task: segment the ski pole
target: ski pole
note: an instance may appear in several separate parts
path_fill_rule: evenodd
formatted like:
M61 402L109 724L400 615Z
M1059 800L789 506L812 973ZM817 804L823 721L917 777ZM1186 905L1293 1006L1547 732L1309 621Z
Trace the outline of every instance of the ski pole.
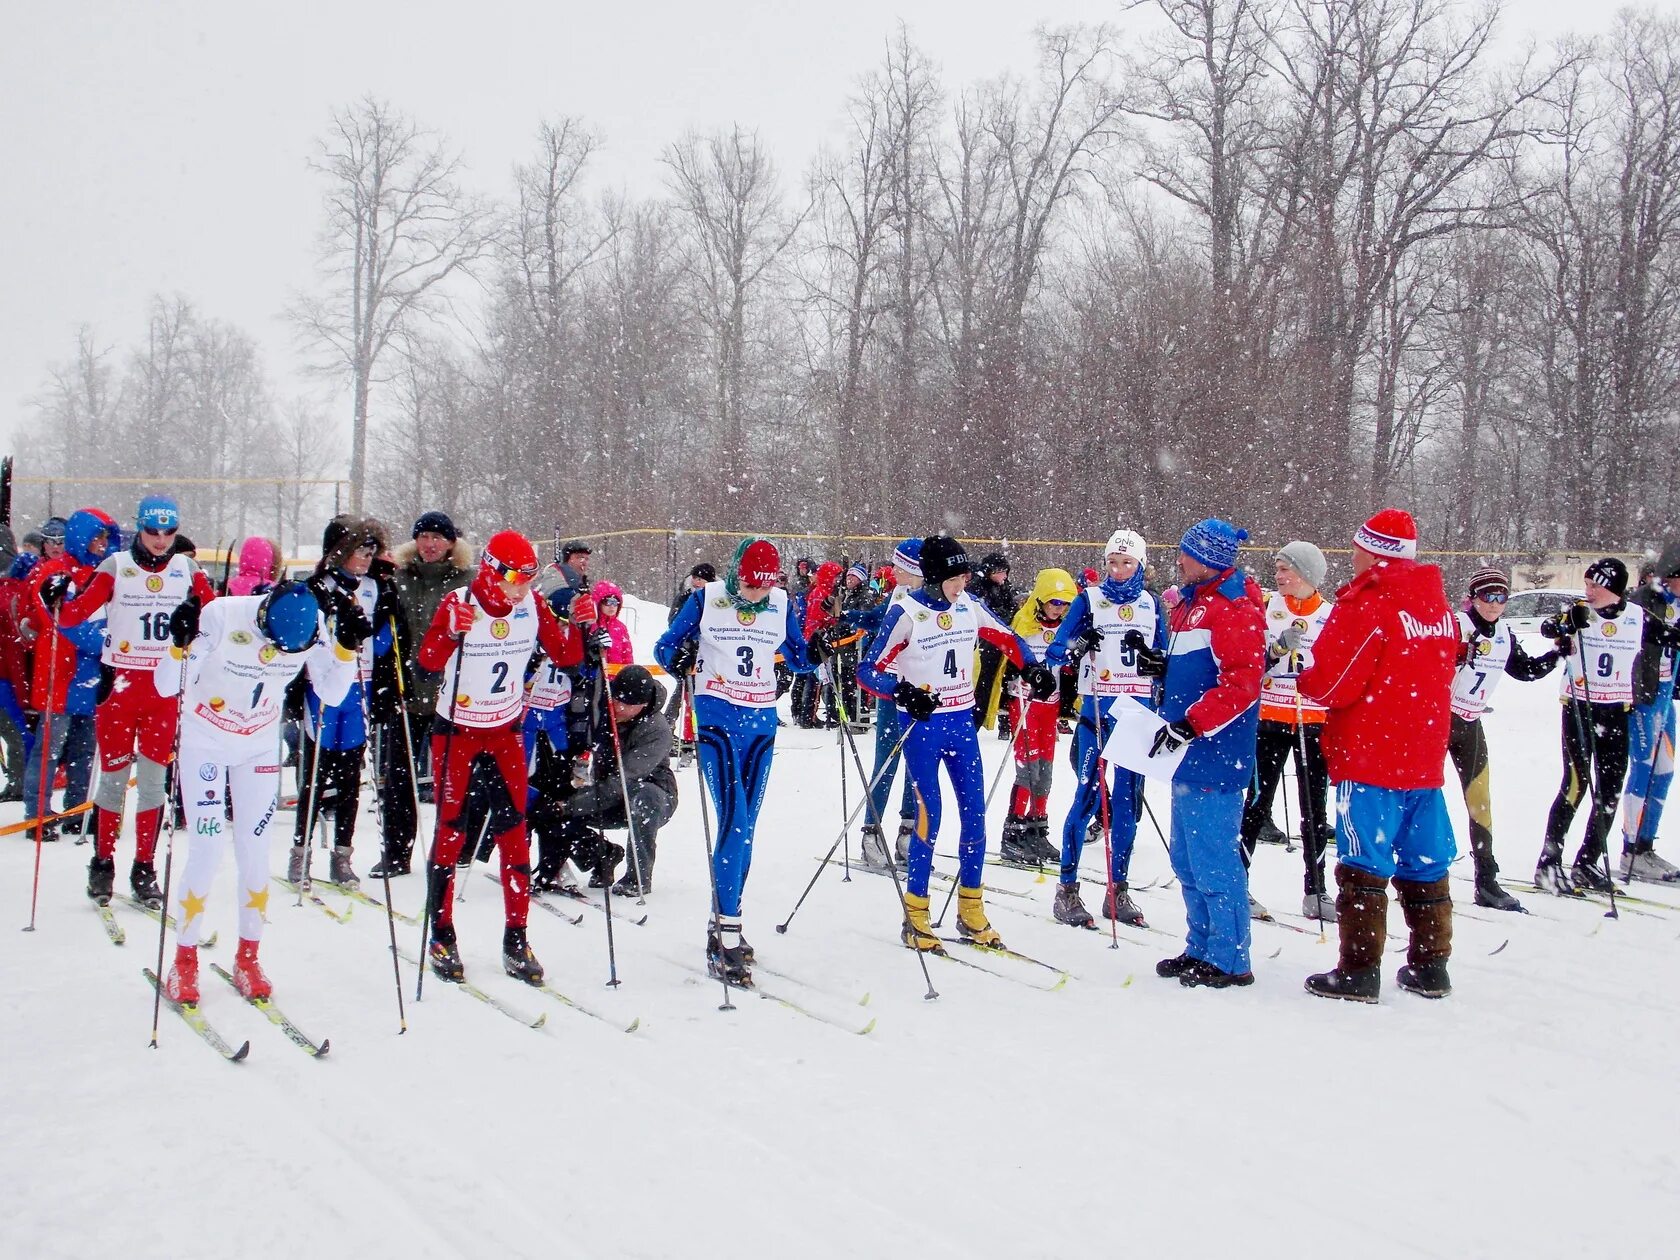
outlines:
M606 718L617 764L621 799L625 813L632 867L638 890L638 905L645 905L645 881L642 873L634 821L628 791L628 784L624 769L622 748L616 720L611 708L611 691L610 684L605 687L608 697L606 711Z
M1595 834L1599 824L1599 803L1593 775L1598 766L1595 727L1591 743L1587 739L1587 730L1572 693L1570 706L1586 763L1586 772L1583 777L1590 807L1588 827L1589 838ZM1593 700L1585 645L1579 631L1576 636L1576 647L1580 662L1582 685L1590 713ZM1604 918L1619 919L1616 901L1615 881L1611 875L1608 854L1608 837L1606 833L1600 840L1604 847L1603 859L1606 878L1609 885L1610 907Z
M837 703L840 713L844 747L849 750L857 768L860 778L864 777L864 768L850 729L850 717L846 710L837 690ZM900 906L904 921L908 924L908 909L895 860L889 860L887 865ZM917 956L928 989L923 1000L935 1000L939 995L932 983L926 964L923 950L915 948L912 952ZM785 928L779 927L777 932L782 932ZM873 800L867 796L865 800Z
M159 916L158 942L156 968L157 983L154 990L154 1008L150 1048L158 1049L164 972L163 967L166 933L170 918L169 912L174 839L176 834L175 817L176 802L165 798L164 807L168 826L162 891L164 904ZM178 686L176 714L176 727L169 761L178 768L183 720L187 662L183 656ZM177 795L179 793L179 773L175 777ZM278 774L276 780L278 796Z
M983 813L989 814L989 807L1003 776L1004 771L1011 763L1014 757L1016 743L1025 728L1024 716L1026 711L1026 702L1015 706L1015 715L1012 721L1011 737L1003 757L984 798ZM936 930L940 928L953 900L957 885L955 880L948 890L947 897L938 917L932 925ZM929 836L929 845L933 844L934 838Z
M297 888L297 906L302 907L304 894L311 886L310 870L319 793L319 774L321 743L326 704L322 697L317 696L317 707L310 761L309 801L305 816L306 822L302 843L305 851L303 868ZM336 615L329 623L329 637L336 640ZM306 681L304 701L307 706L310 685Z
M450 689L448 713L442 751L441 766L433 764L434 802L434 833L428 855L426 877L427 891L421 926L418 973L415 999L418 1003L422 998L431 925L436 909L437 894L433 887L433 876L437 867L447 793L451 750L455 729L456 706L459 689L459 670L464 650L464 633L458 641L453 657L443 674L443 679ZM467 777L470 783L471 767L469 761ZM470 596L463 596L470 608ZM467 784L462 784L463 798Z
M616 954L613 923L611 879L602 882L603 904L606 920L609 972L608 988L620 985L616 970ZM597 670L591 689L591 706L594 720L598 720L601 714L600 697L602 691L606 690L604 662L597 661ZM619 750L617 734L609 704L605 716L610 728L622 786L623 778L622 754ZM625 796L628 847L632 850L632 864L635 865L633 824L629 815L627 796ZM592 745L594 721L590 722ZM593 776L593 758L591 758L591 771Z
M1107 903L1104 910L1116 912L1109 916L1111 927L1111 949L1118 950L1117 924L1118 920L1114 878L1111 803L1108 768L1101 754L1104 742L1101 704L1093 689L1091 696L1096 735L1094 766L1097 777L1101 823L1104 840Z
M907 716L903 732L875 777L871 779L860 803L845 820L841 831L823 857L818 862L816 871L785 920L776 926L776 932L784 934L835 852L839 849L848 828L865 808L872 805L871 794L881 776L885 774L902 748L916 722Z
M841 782L842 816L846 817L849 813L848 796L848 777L846 755L846 746L850 741L850 732L848 726L850 719L841 696L841 689L835 685L836 710L840 714L842 739L836 743L840 756L840 776ZM843 846L844 871L843 882L852 882L849 857L849 826L846 831Z
M1314 898L1315 915L1320 925L1319 944L1328 943L1322 909L1325 891L1316 887L1322 882L1322 866L1324 858L1323 837L1317 817L1315 794L1313 790L1314 778L1308 761L1303 700L1297 685L1295 696L1296 720L1296 751L1299 758L1296 769L1297 788L1302 792L1303 844L1309 872L1315 887Z
M721 926L721 912L714 858L710 817L707 801L707 786L704 769L704 759L698 751L700 733L696 722L695 730L697 747L696 764L699 786L699 801L702 818L706 852L706 862L711 892L712 932L720 951L722 947ZM726 973L720 965L718 977L723 988L724 999L718 1009L725 1012L735 1010ZM694 707L693 681L691 674L682 679L691 715ZM778 927L778 931L784 931L786 927ZM722 770L721 763L718 770L721 776Z
M399 1035L406 1033L407 1026L397 954L392 897L388 865L382 857L380 865L399 1015ZM382 773L388 735L381 734L381 741L374 758L374 798L377 822L382 840L386 829L384 798L385 777ZM390 624L392 635L390 650L397 661L399 702L397 720L406 724L406 707L404 703L400 669L400 651L393 617ZM364 692L364 723L370 709Z
M56 685L56 667L58 658L59 620L59 604L49 610L50 623L46 702L42 709L40 740L40 765L35 832L35 851L29 924L22 930L35 932L45 822L54 774L51 753L52 710Z

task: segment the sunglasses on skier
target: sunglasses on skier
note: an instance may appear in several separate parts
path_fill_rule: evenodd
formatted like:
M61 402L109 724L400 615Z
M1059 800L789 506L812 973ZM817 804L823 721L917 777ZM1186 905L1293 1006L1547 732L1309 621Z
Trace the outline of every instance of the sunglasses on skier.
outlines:
M1503 605L1508 601L1509 595L1507 592L1492 592L1485 594L1481 594L1474 597L1477 601L1498 605Z
M491 570L499 581L510 584L527 583L536 579L539 567L535 564L515 567L505 564L494 556L486 556L485 560Z
M166 529L147 527L143 531L144 534L155 537L164 538L174 537L179 531L173 527Z

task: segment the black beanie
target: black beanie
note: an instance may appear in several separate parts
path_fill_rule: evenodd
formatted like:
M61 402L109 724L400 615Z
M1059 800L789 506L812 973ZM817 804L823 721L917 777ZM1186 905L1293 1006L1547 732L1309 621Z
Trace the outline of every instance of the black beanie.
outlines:
M707 562L701 562L692 567L689 577L710 583L717 580L716 571L713 565Z
M623 667L610 682L612 698L626 705L650 705L655 703L658 689L657 684L648 670L640 665L633 664Z
M923 541L921 555L921 566L924 583L935 587L954 576L972 572L972 566L962 544L946 534L927 538Z
M450 517L442 511L433 510L423 513L414 523L410 538L416 538L423 532L435 533L445 537L451 544L459 540L458 532Z
M1626 566L1621 560L1614 557L1605 557L1595 562L1586 569L1585 576L1586 580L1606 588L1619 597L1625 596L1629 574Z

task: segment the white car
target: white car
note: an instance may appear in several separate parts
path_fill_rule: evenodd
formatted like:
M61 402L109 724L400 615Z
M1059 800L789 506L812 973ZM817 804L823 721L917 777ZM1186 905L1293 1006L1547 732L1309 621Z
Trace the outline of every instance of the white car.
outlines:
M1582 591L1551 588L1538 588L1511 593L1501 620L1515 633L1526 636L1539 634L1542 622L1566 610L1570 605L1584 597Z

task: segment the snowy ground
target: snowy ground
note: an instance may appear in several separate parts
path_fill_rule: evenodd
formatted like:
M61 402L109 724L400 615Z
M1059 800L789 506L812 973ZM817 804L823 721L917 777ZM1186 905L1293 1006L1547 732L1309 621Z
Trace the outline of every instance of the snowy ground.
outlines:
M521 988L498 971L500 894L475 870L458 918L469 977L549 1022L532 1032L432 980L399 1038L384 918L362 905L344 926L275 893L263 956L280 1002L310 1031L332 1037L330 1057L310 1061L205 970L205 1013L252 1052L241 1067L225 1066L166 1009L160 1050L148 1050L152 996L139 971L156 960L150 920L120 909L129 942L114 950L81 892L89 849L64 842L44 848L38 932L1 934L0 1112L3 1256L286 1254L589 1256L792 1255L1047 1256L1079 1251L1182 1255L1539 1256L1668 1254L1674 1234L1680 1106L1674 1080L1680 890L1635 891L1673 906L1606 920L1597 906L1527 897L1531 917L1473 910L1459 882L1453 997L1434 1004L1388 990L1377 1008L1318 1002L1301 991L1302 977L1333 962L1334 945L1277 926L1254 925L1256 986L1240 992L1187 991L1152 974L1156 959L1179 952L1177 936L1075 932L1049 920L1053 883L995 868L994 922L1015 948L1055 961L1073 977L1058 993L931 960L938 1001L927 1001L917 960L895 944L899 912L887 880L829 869L785 937L774 933L839 827L842 765L832 734L782 731L747 899L747 931L763 963L811 982L790 988L827 1013L878 1026L860 1037L745 995L720 1014L718 987L698 976L707 898L695 778L685 773L680 813L663 837L646 927L618 926L619 991L606 989L605 918L590 910L576 928L534 909L532 939L557 988L642 1025L630 1036ZM1556 687L1505 683L1491 717L1499 853L1512 877L1529 873L1558 770ZM1299 909L1300 856L1267 847L1256 858L1255 894L1278 909ZM33 844L0 840L0 883L16 926L27 920ZM1165 884L1167 857L1146 819L1133 869L1136 885ZM229 859L209 913L227 966L235 931ZM1138 894L1153 925L1177 934L1184 921L1176 887ZM417 875L396 882L397 906L417 911L422 885ZM1059 821L1070 789L1062 760L1051 810ZM981 745L990 768L1004 751L990 736ZM663 627L650 610L637 640Z

